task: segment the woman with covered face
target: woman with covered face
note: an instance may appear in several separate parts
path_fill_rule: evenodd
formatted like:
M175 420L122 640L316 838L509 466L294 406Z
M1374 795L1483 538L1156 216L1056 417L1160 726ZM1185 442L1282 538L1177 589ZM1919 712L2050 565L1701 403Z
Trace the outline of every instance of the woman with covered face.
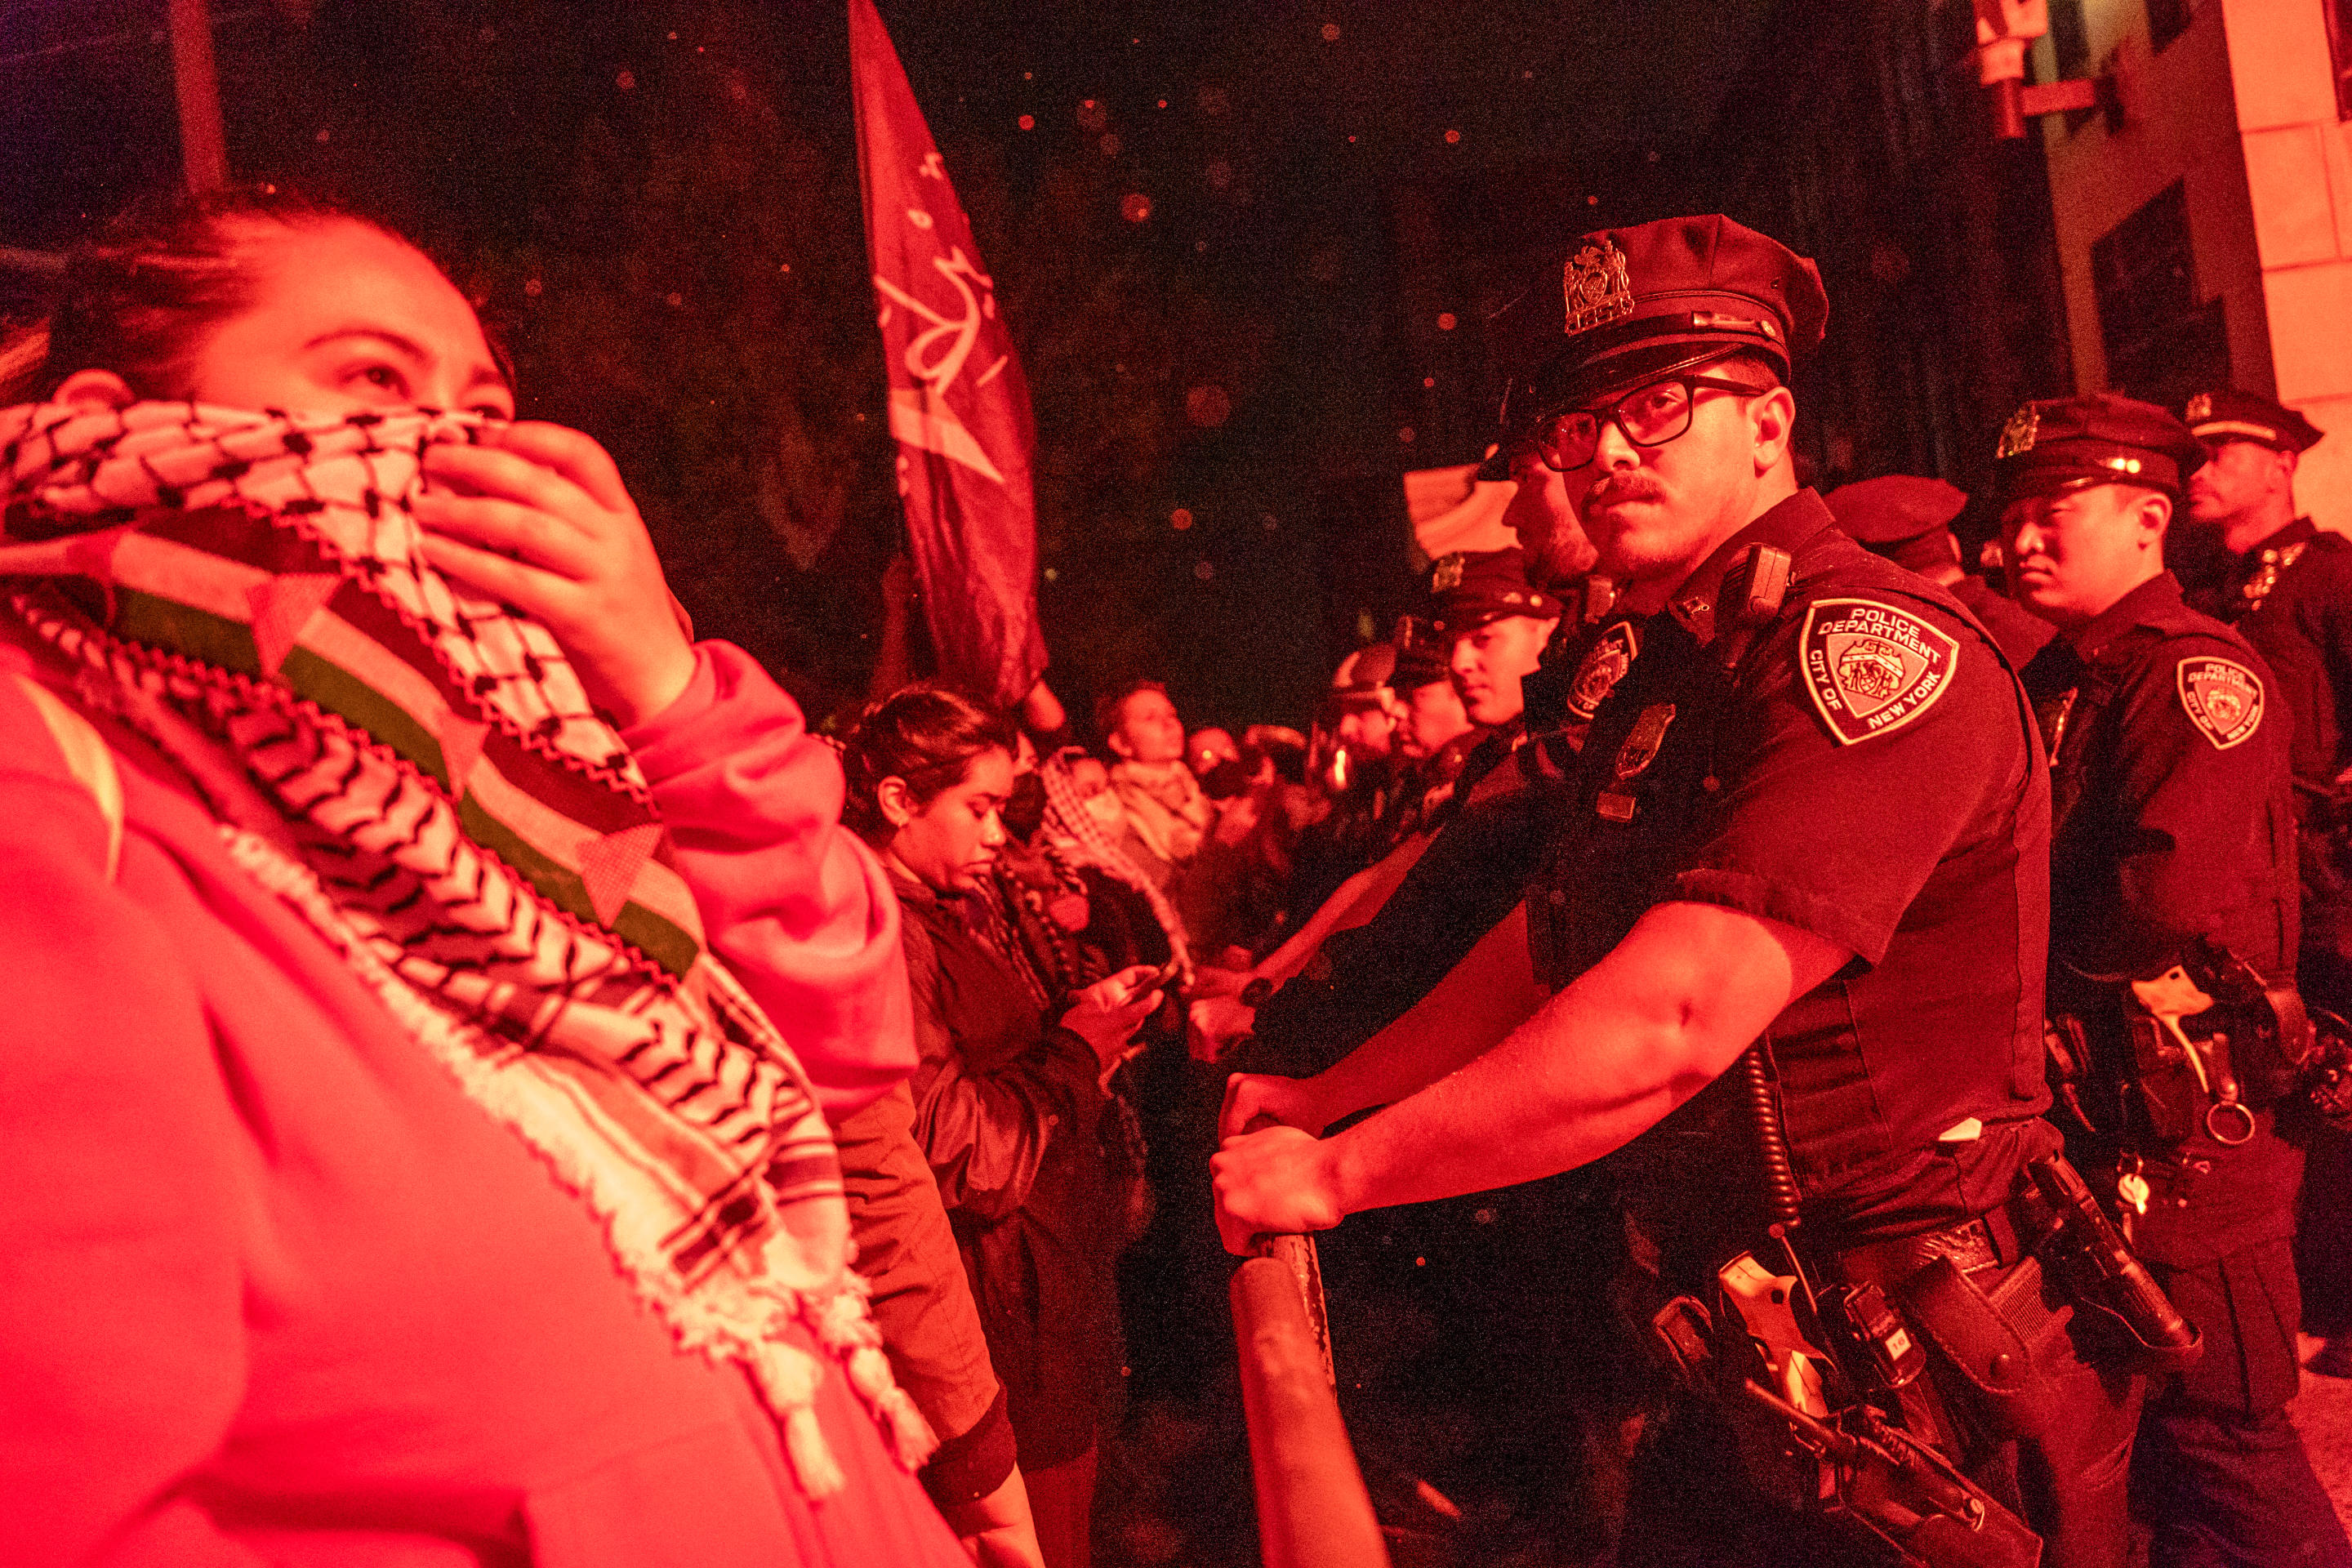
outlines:
M908 1473L929 1446L845 1270L846 1217L826 1118L866 1104L912 1067L887 882L837 821L840 773L790 701L739 649L689 639L614 464L578 432L517 420L511 379L466 300L425 256L381 226L267 191L144 209L71 256L47 325L0 350L0 849L9 952L0 1047L0 1224L14 1265L1 1276L0 1555L14 1563L956 1564L965 1559Z

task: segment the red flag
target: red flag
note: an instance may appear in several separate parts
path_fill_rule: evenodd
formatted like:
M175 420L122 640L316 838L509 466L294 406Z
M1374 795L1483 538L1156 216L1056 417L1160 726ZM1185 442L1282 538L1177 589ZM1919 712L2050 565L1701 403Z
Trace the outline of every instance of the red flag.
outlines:
M1026 386L962 209L872 0L848 0L853 86L867 234L889 384L889 417L913 562L942 679L1001 708L1019 703L1042 674L1047 659L1035 610L1036 552L1031 463L1034 431Z

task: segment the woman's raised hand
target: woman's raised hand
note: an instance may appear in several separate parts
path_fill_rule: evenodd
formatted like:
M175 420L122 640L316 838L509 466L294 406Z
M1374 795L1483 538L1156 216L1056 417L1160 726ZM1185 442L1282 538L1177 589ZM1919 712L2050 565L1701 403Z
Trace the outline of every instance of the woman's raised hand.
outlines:
M569 656L591 700L626 727L664 710L683 692L694 674L694 655L641 518L611 458L588 436L551 423L530 422L488 426L478 446L437 445L423 459L428 487L414 502L427 557L441 572L484 595L513 605L546 625Z

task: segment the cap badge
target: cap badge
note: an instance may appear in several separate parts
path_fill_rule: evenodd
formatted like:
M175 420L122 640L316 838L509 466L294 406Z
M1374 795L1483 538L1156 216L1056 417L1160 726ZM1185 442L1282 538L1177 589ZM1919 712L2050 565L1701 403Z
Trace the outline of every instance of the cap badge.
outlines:
M2192 424L2210 418L2212 414L2212 398L2210 393L2200 393L2190 397L2186 405L2183 416L2184 422Z
M2261 679L2243 665L2219 657L2183 658L2177 667L2177 687L2181 705L2192 722L2218 750L2227 750L2245 741L2256 731L2263 717L2263 691Z
M1881 602L1859 599L1824 599L1809 606L1801 643L1803 677L1816 708L1836 741L1843 746L1898 729L1925 712L1949 687L1958 661L1959 647L1956 638L1916 616Z
M1626 254L1605 237L1599 243L1585 245L1570 258L1563 269L1565 334L1576 335L1631 315L1634 308Z
M2017 409L2003 427L1996 452L1996 460L2004 459L2029 452L2033 448L2038 434L2039 415L2036 407L2030 403Z
M1437 594L1449 593L1461 584L1465 570L1465 554L1460 552L1454 552L1440 557L1433 566L1431 581L1432 592Z

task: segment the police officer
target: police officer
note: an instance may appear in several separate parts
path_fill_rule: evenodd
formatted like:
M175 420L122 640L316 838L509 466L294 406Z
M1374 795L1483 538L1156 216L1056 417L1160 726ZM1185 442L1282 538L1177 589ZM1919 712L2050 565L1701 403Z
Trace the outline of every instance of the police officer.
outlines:
M1443 647L1432 623L1421 617L1406 616L1400 621L1395 665L1387 681L1402 716L1399 724L1400 751L1410 765L1396 831L1400 839L1433 828L1438 810L1452 796L1454 786L1482 731L1470 719L1451 679L1448 647Z
M1194 1026L1215 1039L1252 1030L1258 1043L1250 1063L1262 1070L1314 1071L1349 1050L1416 1002L1516 906L1539 842L1540 823L1525 791L1526 776L1510 763L1521 731L1522 687L1560 616L1557 599L1528 583L1519 550L1447 554L1432 570L1431 638L1413 657L1431 660L1443 647L1457 694L1479 737L1462 763L1454 803L1433 813L1423 826L1436 834L1414 861L1393 868L1398 879L1365 890L1378 910L1350 913L1351 929L1337 930L1318 917L1269 958L1235 1003L1216 998L1193 1005Z
M2063 1073L2077 1077L2075 1143L2084 1173L2109 1182L2142 1257L2207 1342L2200 1362L2155 1388L2141 1425L2134 1472L2139 1504L2157 1530L2153 1563L2347 1562L2346 1539L2284 1410L2297 1388L2295 1281L2290 1248L2302 1155L2277 1134L2274 1100L2293 1080L2276 1060L2275 1021L2259 1017L2263 986L2292 984L2297 900L2284 716L2275 710L2273 672L2240 636L2188 607L2162 554L2174 506L2206 453L2186 426L2158 406L2101 395L2025 405L2003 430L1998 460L2006 555L2021 603L2060 632L2024 673L2051 757L2053 808L2049 1002ZM2216 1001L2222 952L2259 974L2234 1004ZM2186 994L2163 977L2178 964L2198 988Z
M1505 732L1505 748L1514 740L1523 707L1522 679L1537 669L1543 648L1561 622L1564 605L1559 596L1538 584L1522 550L1513 547L1489 552L1454 552L1438 560L1432 571L1435 636L1449 647L1449 668L1469 720L1487 730Z
M2256 395L2225 387L2189 399L2183 417L2205 447L2208 459L2189 479L2189 511L2200 526L2218 531L2230 564L2219 592L2198 606L2232 625L2261 655L2276 678L2277 722L2289 731L2297 815L2305 837L2302 871L2305 898L2301 977L2306 994L2339 1012L2352 1005L2352 854L2346 853L2347 815L2337 781L2352 759L2342 715L2352 698L2352 542L2295 514L2293 485L2298 459L2322 435L2302 416Z
M1640 1144L1642 1181L1629 1184L1665 1265L1731 1269L1775 1219L1817 1277L1906 1301L1914 1289L1978 1325L2002 1281L2036 1268L2027 1166L2059 1148L2040 1064L2047 794L2030 711L1997 649L1945 591L1855 546L1792 473L1790 359L1820 342L1827 307L1812 263L1723 217L1708 216L1588 235L1563 268L1561 350L1528 378L1542 454L1640 622L1638 648L1598 710L1552 816L1552 846L1528 909L1530 943L1487 938L1420 1005L1348 1058L1304 1083L1244 1077L1231 1083L1214 1180L1226 1245L1238 1250L1253 1233L1325 1228L1356 1211L1531 1180ZM1981 1431L2022 1436L2023 1500L2056 1565L2122 1561L2122 1473L2136 1383L2087 1363L2069 1310L2022 1288L2003 1293L2018 1338L1989 1387L1940 1359L1925 1380ZM1386 1107L1328 1140L1314 1134L1368 1107ZM1241 1132L1262 1111L1288 1125Z
M2293 486L2300 458L2323 434L2303 416L2256 394L2224 387L2192 396L2182 416L2205 446L2209 460L2189 479L2189 515L2218 544L2224 564L2210 592L2190 603L2234 626L2263 657L2276 679L2277 721L2290 723L2303 900L2298 986L2315 1006L2352 1016L2352 794L2340 782L2352 760L2343 717L2352 700L2352 543L2296 514ZM2329 1342L2309 1365L2328 1375L2352 1376L2352 1146L2340 1132L2314 1130L2298 1244L2306 1326Z
M2008 596L1964 568L1960 543L1950 525L1969 503L1967 493L1940 479L1907 475L1887 475L1839 487L1822 499L1842 529L1869 550L1948 589L1985 626L2012 664L2021 668L2053 636L2051 626L2021 610Z
M1383 856L1392 845L1391 835L1404 763L1398 752L1399 710L1386 682L1397 657L1392 644L1373 643L1349 654L1336 668L1316 726L1319 781L1330 796L1329 810L1300 836L1286 895L1294 910L1311 910L1320 906L1344 881Z

